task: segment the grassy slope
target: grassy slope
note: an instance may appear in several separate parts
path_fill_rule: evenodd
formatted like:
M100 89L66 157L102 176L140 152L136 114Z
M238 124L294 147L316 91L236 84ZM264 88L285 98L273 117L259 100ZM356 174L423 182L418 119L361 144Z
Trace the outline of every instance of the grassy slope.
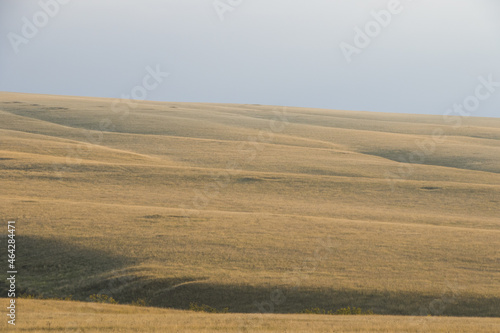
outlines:
M287 332L291 333L306 332L416 332L442 333L449 332L498 332L500 319L496 318L413 317L399 316L327 316L298 314L300 315L288 315L270 314L266 315L250 314L210 314L152 308L137 308L132 306L41 300L21 300L18 308L24 319L16 324L17 329L33 332L62 331L101 332L262 332ZM5 327L6 323L2 321L0 328Z
M458 129L442 121L442 117L292 108L283 109L264 106L141 102L136 109L112 111L112 100L105 99L0 93L0 220L18 220L20 286L29 293L56 296L74 295L76 299L87 299L93 293L108 293L123 303L144 297L153 305L185 309L193 301L237 312L259 312L259 304L276 313L296 312L315 306L332 309L350 305L370 309L379 314L441 314L467 316L500 316L500 234L498 206L500 199L500 119L466 118ZM433 151L421 159L422 164L402 164L397 161L422 148ZM446 140L433 145L432 133L444 132ZM112 123L113 131L99 131L100 124ZM276 130L271 138L258 134L270 129ZM275 120L286 111L286 122Z

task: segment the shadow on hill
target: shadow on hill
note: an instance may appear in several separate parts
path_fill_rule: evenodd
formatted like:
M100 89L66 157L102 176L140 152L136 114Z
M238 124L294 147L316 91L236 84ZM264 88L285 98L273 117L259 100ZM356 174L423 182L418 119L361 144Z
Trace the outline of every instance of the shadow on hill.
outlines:
M497 163L489 163L490 159L487 154L481 156L477 155L471 156L467 156L465 152L452 156L441 155L436 153L432 154L426 154L413 148L408 148L406 149L390 149L364 150L359 152L365 154L380 157L396 162L400 163L420 165L435 166L466 170L490 172L493 173L500 173ZM415 154L425 156L414 162L409 162L405 160L415 156ZM471 163L472 159L475 163Z
M376 314L409 315L418 315L422 316L433 315L460 316L500 317L500 298L477 297L455 293L451 290L443 294L427 294L404 292L392 292L299 288L239 286L231 285L216 285L204 282L185 284L157 295L151 299L151 305L184 309L188 309L191 302L208 305L218 309L229 308L229 312L254 313L299 313L306 309L315 308L334 310L345 307L359 307L365 310L371 310Z
M425 294L413 292L397 292L369 291L327 288L296 288L280 286L258 286L211 283L208 278L182 277L162 277L146 268L137 265L132 259L107 253L61 240L36 237L16 236L16 260L18 292L31 294L43 298L64 298L70 295L77 300L88 300L91 294L105 294L124 304L135 302L142 299L152 306L182 309L188 309L191 303L205 304L218 309L228 308L232 313L299 313L306 309L315 308L334 310L350 306L372 311L376 314L409 315L430 315L500 317L500 297L484 297L467 294L461 290L448 289L436 294ZM2 294L6 296L7 282L1 282L0 287ZM7 258L1 258L6 262Z
M122 303L129 303L141 298L154 298L158 291L164 291L196 280L200 282L200 278L185 277L163 278L151 277L151 273L147 269L136 267L135 261L129 258L104 252L64 240L39 237L16 235L16 244L16 292L17 296L24 294L38 298L65 298L70 296L75 300L88 301L91 294L104 294L112 297ZM0 291L2 295L7 295L8 287L6 279L0 282ZM5 250L0 257L3 262L7 262L7 254ZM2 235L2 239L7 239L6 235Z
M78 296L79 292L90 281L108 271L122 267L130 263L125 257L108 254L62 240L18 235L16 239L16 261L18 293L25 293L41 297L60 297L70 295ZM5 286L0 286L2 290Z

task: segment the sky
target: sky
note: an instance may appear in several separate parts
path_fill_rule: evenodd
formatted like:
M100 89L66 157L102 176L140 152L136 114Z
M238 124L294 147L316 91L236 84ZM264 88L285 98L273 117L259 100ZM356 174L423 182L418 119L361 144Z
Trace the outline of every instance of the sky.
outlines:
M427 114L453 114L469 116L500 117L500 0L202 0L0 0L0 91L66 95L141 99L159 101L232 103L294 106L348 110Z

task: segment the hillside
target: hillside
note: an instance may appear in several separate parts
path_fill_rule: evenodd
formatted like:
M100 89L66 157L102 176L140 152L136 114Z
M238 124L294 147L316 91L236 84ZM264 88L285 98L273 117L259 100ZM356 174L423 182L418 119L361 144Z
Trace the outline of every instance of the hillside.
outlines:
M451 118L430 116L245 105L145 102L130 105L110 99L7 93L0 93L0 220L17 220L19 284L23 292L41 297L63 297L71 294L77 300L87 300L90 294L105 293L126 304L141 298L154 306L187 309L192 301L235 312L297 313L312 307L331 309L354 305L378 314L409 315L500 316L500 118Z
M393 316L326 316L299 314L295 315L271 314L264 315L256 314L216 314L196 313L185 311L150 308L139 308L130 306L43 300L20 300L25 319L17 328L34 332L61 331L108 332L202 332L206 333L221 332L235 333L240 332L288 332L292 333L307 332L383 332L392 333L407 332L411 333L415 332L443 333L452 331L457 333L472 332L498 332L497 328L500 323L500 319L494 318L415 317Z

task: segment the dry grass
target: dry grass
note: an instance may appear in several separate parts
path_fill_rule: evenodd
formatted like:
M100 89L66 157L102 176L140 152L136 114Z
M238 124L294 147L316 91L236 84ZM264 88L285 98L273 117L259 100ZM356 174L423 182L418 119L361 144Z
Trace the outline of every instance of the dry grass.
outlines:
M17 331L42 332L56 331L101 332L220 332L285 332L289 333L310 332L390 332L427 333L498 332L500 319L496 318L415 317L399 316L338 316L297 314L291 315L268 314L264 315L254 314L207 314L196 312L150 308L136 308L131 306L40 300L21 300L19 310L23 315L23 322L15 326ZM6 323L2 322L0 328L5 328Z
M186 309L192 301L236 312L260 312L258 303L275 313L296 313L311 307L333 309L353 305L380 314L438 314L462 316L500 316L500 220L497 207L500 200L500 119L466 118L458 129L443 122L442 117L287 108L285 118L282 109L264 106L142 102L128 114L112 112L112 100L104 99L0 93L0 220L16 219L18 228L19 284L23 291L45 297L74 295L75 299L87 301L90 294L105 293L125 304L144 297L151 305ZM416 164L398 163L423 146L433 150ZM431 138L438 130L447 136L438 142Z

